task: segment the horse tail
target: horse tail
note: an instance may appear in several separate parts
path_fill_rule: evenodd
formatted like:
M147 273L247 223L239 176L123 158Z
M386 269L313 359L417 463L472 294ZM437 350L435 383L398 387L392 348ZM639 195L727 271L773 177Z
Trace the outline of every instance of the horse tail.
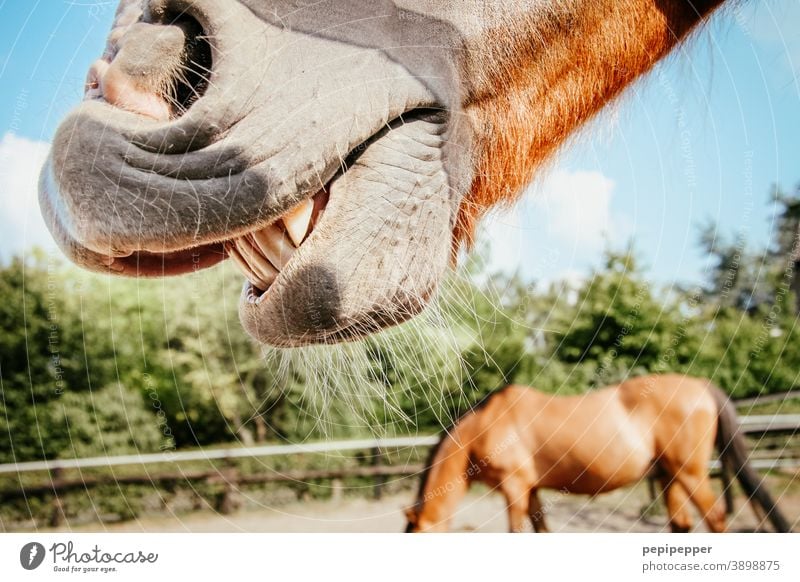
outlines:
M745 440L739 428L739 421L735 410L727 394L715 386L709 385L718 409L718 419L716 443L723 469L734 474L751 502L759 507L777 532L791 532L791 526L786 517L782 514L773 498L768 491L762 479L748 461L748 448Z

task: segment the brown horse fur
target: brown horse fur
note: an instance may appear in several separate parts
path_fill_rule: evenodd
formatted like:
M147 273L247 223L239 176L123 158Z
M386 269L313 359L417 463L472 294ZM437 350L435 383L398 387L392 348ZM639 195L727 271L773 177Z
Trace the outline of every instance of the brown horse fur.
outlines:
M500 491L507 501L510 531L523 531L527 516L537 532L547 530L538 492L541 487L565 492L594 495L635 483L655 469L659 472L672 531L687 532L692 526L689 504L696 506L711 532L726 530L724 506L713 493L707 468L716 443L724 466L738 478L750 501L759 506L776 531L789 532L791 527L747 461L747 451L735 413L725 394L706 380L680 375L654 375L641 377L579 396L553 396L522 386L509 386L495 393L463 417L448 431L434 450L421 484L416 504L407 511L408 531L443 531L472 482L482 482Z
M490 53L466 59L464 79L476 79L468 91L464 109L478 131L480 138L477 150L478 161L470 192L461 203L454 240L457 245L464 241L471 242L477 220L494 205L514 202L537 171L578 128L666 55L720 4L720 0L595 0L588 2L552 1L543 9L521 23L497 25L487 33L492 39L481 43Z

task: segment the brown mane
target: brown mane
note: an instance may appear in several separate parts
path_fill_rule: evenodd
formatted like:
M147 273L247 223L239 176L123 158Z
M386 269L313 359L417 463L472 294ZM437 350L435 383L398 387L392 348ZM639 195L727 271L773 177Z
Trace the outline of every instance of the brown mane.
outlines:
M478 131L477 168L470 191L461 204L454 235L455 244L471 244L477 222L493 205L513 203L537 171L573 133L642 74L649 70L708 16L720 2L716 0L673 2L662 0L594 0L592 9L588 10L585 2L553 2L546 15L538 14L518 25L494 27L488 34L495 37L482 44L491 48L491 53L467 57L465 78L478 80L467 92L465 110ZM490 71L489 75L477 75L477 70Z

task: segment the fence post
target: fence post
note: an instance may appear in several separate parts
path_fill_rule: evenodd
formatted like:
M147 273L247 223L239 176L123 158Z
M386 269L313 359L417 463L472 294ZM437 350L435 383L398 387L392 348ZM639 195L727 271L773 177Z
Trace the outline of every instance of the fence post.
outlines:
M53 489L53 498L51 514L48 523L50 527L60 527L66 520L62 499L59 493L60 486L59 485L63 472L61 468L54 468L51 472L51 482Z
M639 515L639 520L644 520L652 515L657 509L658 492L656 486L656 474L654 470L651 470L646 477L649 501L645 505L640 508Z
M379 501L382 497L382 490L386 480L385 475L376 474L374 476L374 481L373 498ZM383 467L383 456L380 447L374 447L372 450L372 467Z
M331 487L331 495L330 500L334 502L338 502L342 500L343 496L343 485L342 480L338 478L334 478L331 482L330 489Z
M217 500L216 509L223 514L229 514L234 512L240 505L240 501L238 497L238 491L239 473L233 462L229 458L224 461L227 466L221 471L221 476L223 480L223 490Z

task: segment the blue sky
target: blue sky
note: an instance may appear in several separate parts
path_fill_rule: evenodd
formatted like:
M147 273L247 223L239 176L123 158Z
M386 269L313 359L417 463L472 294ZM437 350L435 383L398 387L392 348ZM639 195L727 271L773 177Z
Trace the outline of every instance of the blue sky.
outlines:
M767 242L771 213L766 197L773 182L789 188L800 182L800 3L796 0L742 3L719 16L666 64L633 88L571 144L513 212L493 216L482 231L493 244L493 260L499 269L519 269L526 277L549 280L583 274L600 260L605 245L622 246L632 237L652 276L660 281L699 281L705 263L696 246L698 224L714 219L726 235L744 229L752 246ZM17 2L0 0L0 259L34 244L48 245L48 235L42 230L35 199L35 178L58 121L80 100L86 69L102 51L116 3L93 0Z
M727 10L653 74L634 86L619 103L593 123L555 163L555 185L546 179L511 216L499 216L488 226L494 240L503 239L507 251L499 257L509 269L516 264L532 278L586 272L588 266L597 264L606 243L620 248L631 238L653 277L662 282L701 280L705 260L696 247L698 225L714 219L725 236L743 229L752 247L767 243L772 212L766 198L773 182L790 188L800 181L800 1L785 0L739 4L739 10ZM568 220L554 230L552 226L564 212L573 217L572 230Z

